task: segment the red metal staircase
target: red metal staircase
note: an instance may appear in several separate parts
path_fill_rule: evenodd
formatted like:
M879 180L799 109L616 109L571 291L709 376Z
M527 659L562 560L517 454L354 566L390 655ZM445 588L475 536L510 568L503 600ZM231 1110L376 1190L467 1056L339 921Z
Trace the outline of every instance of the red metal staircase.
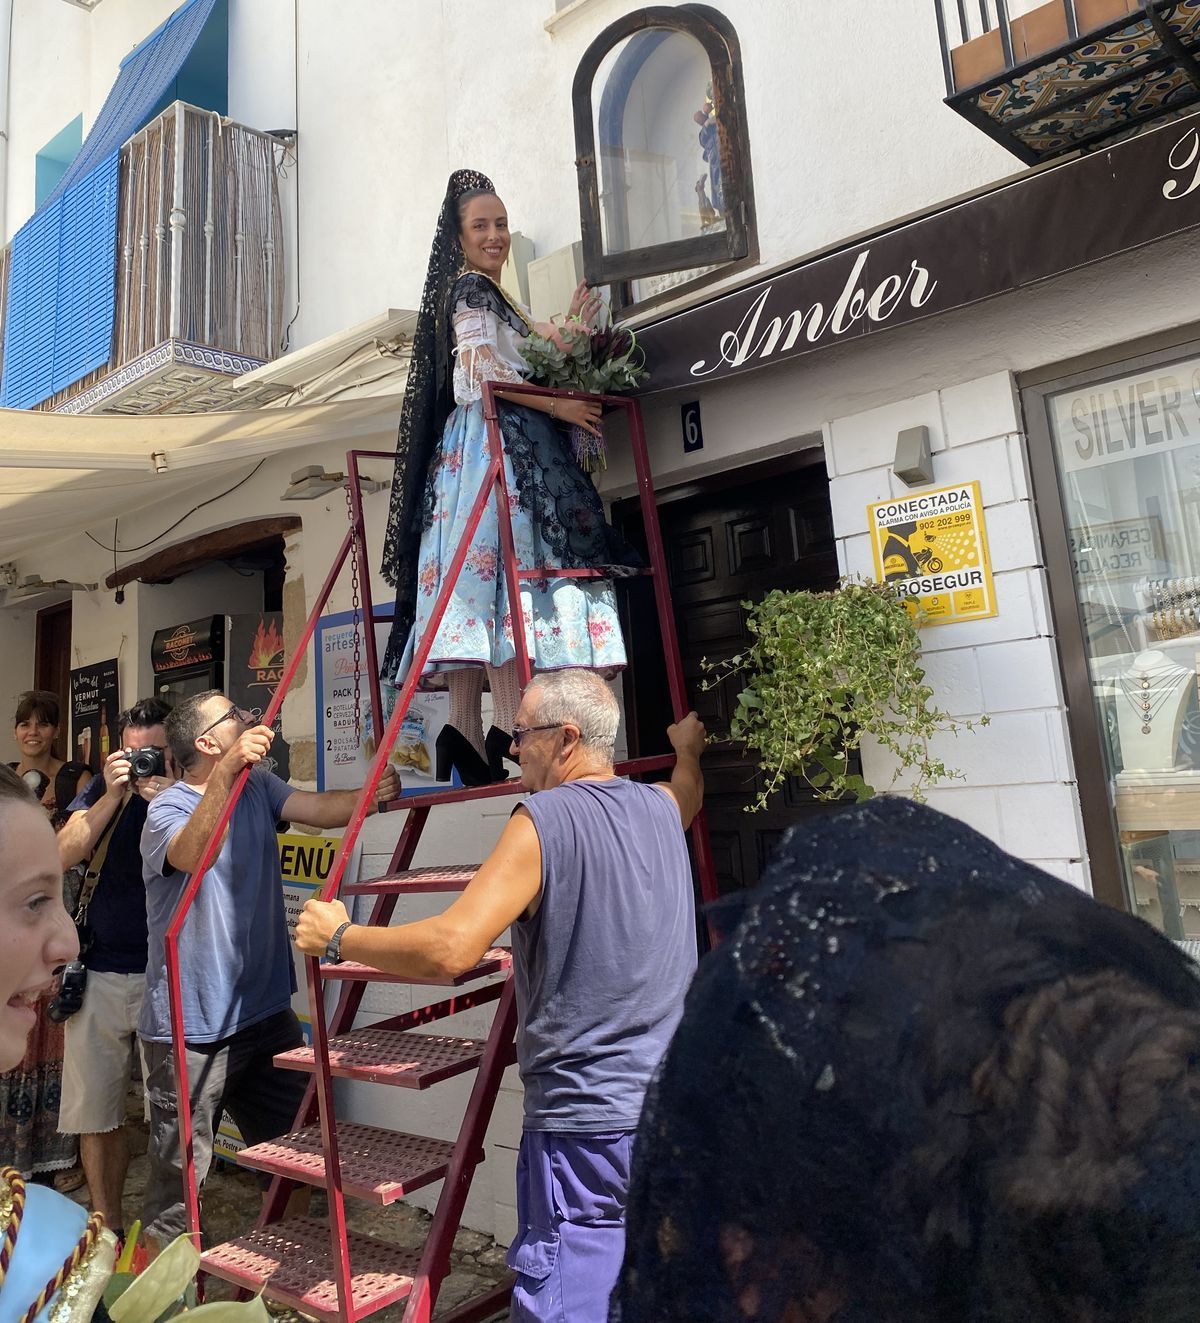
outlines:
M292 1134L239 1152L238 1161L274 1177L262 1213L252 1231L203 1253L203 1270L318 1319L351 1323L404 1299L404 1323L428 1323L442 1283L475 1169L483 1159L486 1132L504 1070L513 1062L516 1013L510 953L496 947L473 969L450 982L450 996L366 1028L354 1027L369 982L412 982L351 961L336 966L306 960L313 1046L278 1055L276 1064L312 1076ZM408 813L385 876L362 883L342 878L474 534L489 499L496 496L510 600L518 604L520 582L549 576L602 577L601 571L539 571L516 566L493 385L485 382L483 403L492 458L466 528L379 745L321 897L373 897L368 924L388 925L402 894L462 891L478 865L411 867L430 810L441 805L524 793L518 779L476 789L448 789L394 802ZM420 1090L473 1070L476 1076L454 1143L336 1119L334 1078ZM627 419L649 554L674 720L688 709L641 414L635 400L603 396L605 410L623 410ZM420 1254L346 1228L346 1197L384 1206L436 1181L443 1181L426 1244ZM392 458L379 452L352 452L348 455L350 526L263 721L272 724L347 559L355 572L368 561L358 465L363 458ZM172 918L165 944L174 1040L185 1041L178 958L178 936L249 773L244 770ZM185 1057L175 1053L189 1228L199 1238L200 1225ZM495 1002L491 1029L483 1041L427 1031L444 1018ZM364 642L375 731L382 711L368 572L362 574ZM443 1317L456 1323L479 1323L504 1309L511 1284L505 1283ZM326 1190L328 1219L283 1218L288 1196L301 1184ZM692 826L692 844L703 900L716 898L714 872L703 813ZM618 774L640 775L672 766L673 756L660 756L619 763ZM531 678L524 630L515 629L514 638L522 686ZM334 1010L326 1014L326 989L334 981L341 989ZM523 386L523 392L564 396L571 393Z

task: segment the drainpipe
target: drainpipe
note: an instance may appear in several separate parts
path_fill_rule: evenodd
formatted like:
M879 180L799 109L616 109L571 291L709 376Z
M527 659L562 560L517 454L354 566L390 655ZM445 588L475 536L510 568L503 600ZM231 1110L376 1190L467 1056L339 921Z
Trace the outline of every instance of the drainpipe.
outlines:
M10 71L14 0L0 0L0 242L7 242L9 235L7 221L7 198L9 145Z

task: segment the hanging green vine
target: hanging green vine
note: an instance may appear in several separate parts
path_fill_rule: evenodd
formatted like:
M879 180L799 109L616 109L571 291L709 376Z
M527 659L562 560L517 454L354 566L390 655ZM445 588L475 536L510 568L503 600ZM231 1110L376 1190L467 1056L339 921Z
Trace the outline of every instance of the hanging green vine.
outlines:
M752 642L741 654L720 663L703 662L708 690L733 675L743 675L747 683L738 696L729 733L760 753L768 784L748 811L759 811L789 775L805 779L821 800L865 799L877 792L853 769L861 742L868 736L894 755L897 766L889 790L905 772L916 773L906 782L906 792L920 799L925 786L962 775L930 755L927 742L935 734L987 724L988 718L956 719L931 704L933 690L926 684L916 619L888 585L846 580L837 590L821 593L774 590L757 604L745 603Z

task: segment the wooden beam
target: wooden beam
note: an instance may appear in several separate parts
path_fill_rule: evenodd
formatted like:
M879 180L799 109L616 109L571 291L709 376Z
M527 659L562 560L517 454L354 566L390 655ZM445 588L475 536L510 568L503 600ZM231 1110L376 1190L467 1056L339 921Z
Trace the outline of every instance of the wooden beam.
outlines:
M268 549L288 534L302 529L302 520L295 516L278 516L244 522L187 540L166 548L140 561L132 562L118 568L105 579L106 587L115 589L133 581L148 583L164 583L212 562L230 559L235 556Z

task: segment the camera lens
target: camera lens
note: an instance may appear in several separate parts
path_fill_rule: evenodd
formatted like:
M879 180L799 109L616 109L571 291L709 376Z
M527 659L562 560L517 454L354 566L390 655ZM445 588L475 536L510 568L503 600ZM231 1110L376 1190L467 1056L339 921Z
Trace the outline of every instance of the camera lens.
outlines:
M163 774L166 770L162 750L155 747L148 747L130 752L130 774L132 778L139 779Z

